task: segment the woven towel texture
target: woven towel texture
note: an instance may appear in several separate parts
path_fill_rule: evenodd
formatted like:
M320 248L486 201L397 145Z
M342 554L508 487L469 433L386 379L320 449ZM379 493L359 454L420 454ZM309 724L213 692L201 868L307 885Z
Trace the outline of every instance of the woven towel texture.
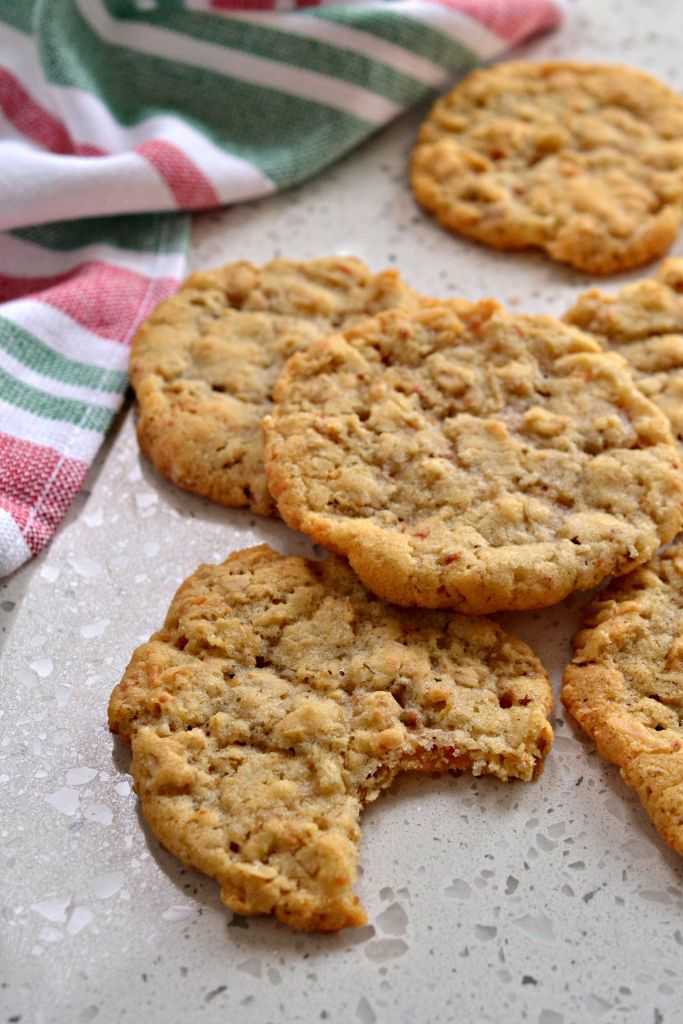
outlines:
M364 0L348 3L257 0L0 0L0 317L0 576L11 572L46 545L74 498L126 392L128 347L140 322L182 277L189 237L187 212L261 197L305 181L415 104L534 33L554 27L561 20L564 0Z

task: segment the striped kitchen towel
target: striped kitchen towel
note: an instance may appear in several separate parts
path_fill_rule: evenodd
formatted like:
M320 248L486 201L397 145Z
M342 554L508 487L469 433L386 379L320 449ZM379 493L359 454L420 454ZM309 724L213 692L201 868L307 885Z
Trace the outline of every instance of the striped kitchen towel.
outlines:
M46 545L77 492L125 393L128 345L140 321L176 287L185 265L189 211L257 198L301 182L354 147L406 109L480 63L490 60L530 35L559 24L566 0L189 0L0 0L0 503L0 576L12 571Z

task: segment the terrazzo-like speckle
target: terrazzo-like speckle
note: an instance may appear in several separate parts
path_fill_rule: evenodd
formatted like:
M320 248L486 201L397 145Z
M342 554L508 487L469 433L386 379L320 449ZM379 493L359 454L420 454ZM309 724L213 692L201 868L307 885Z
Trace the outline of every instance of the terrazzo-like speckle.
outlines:
M128 752L106 729L106 703L134 648L161 624L174 588L202 561L222 560L231 550L265 541L287 553L315 555L310 543L278 522L222 508L175 489L138 455L131 409L125 410L55 540L40 557L0 584L1 679L0 760L4 967L0 975L3 1020L52 1024L110 1021L301 1024L324 1020L354 1024L449 1024L458 1020L514 1024L676 1024L680 1018L679 969L683 946L683 862L662 844L634 795L560 714L556 722L556 743L542 778L528 786L446 775L403 778L364 813L358 886L370 920L366 927L332 936L297 935L268 919L245 919L223 908L213 881L188 870L158 845L139 813L127 770ZM411 284L428 295L495 296L517 310L561 313L591 281L536 254L497 254L443 232L415 206L406 183L406 161L422 112L414 112L359 152L299 190L196 219L192 268L234 260L353 253L375 268L397 265ZM683 92L683 25L677 0L635 5L626 0L581 0L565 29L524 49L527 56L625 61L652 70ZM532 645L558 684L586 594L541 612L499 616L502 625ZM635 271L609 281L610 290L643 275Z

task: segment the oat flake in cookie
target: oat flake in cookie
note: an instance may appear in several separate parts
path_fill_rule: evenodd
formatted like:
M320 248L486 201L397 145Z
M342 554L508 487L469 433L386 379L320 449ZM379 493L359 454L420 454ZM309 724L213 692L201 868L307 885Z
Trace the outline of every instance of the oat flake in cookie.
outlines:
M219 881L223 901L240 914L273 914L296 929L329 931L365 924L366 916L353 890L358 852L360 811L402 770L464 770L529 781L539 773L552 741L552 694L546 671L529 648L488 620L392 607L370 594L341 560L331 558L319 563L280 555L264 546L232 554L222 565L202 565L177 591L163 628L136 651L109 703L109 727L132 743L132 772L144 814L157 837L187 865L198 868Z
M565 316L566 321L594 334L610 348L624 356L631 366L639 387L667 415L683 458L683 259L674 258L664 261L653 279L640 280L609 296L594 288L580 296L576 304Z
M191 275L176 295L162 302L137 332L131 355L131 382L139 402L138 437L141 448L162 474L184 489L231 507L247 506L260 515L275 511L264 476L261 418L269 409L271 389L284 362L293 353L354 320L414 299L414 294L394 270L373 275L361 261L340 256L303 261L275 260L260 268L244 261Z
M562 699L569 712L595 741L601 755L620 767L622 777L637 793L664 840L683 855L683 544L679 543L660 556L606 588L586 611L585 628L574 637L575 658L565 671Z
M547 606L644 561L680 529L683 507L680 463L667 420L636 386L622 357L604 352L593 338L550 317L512 315L493 302L425 302L418 310L391 311L317 344L289 361L276 386L274 413L264 421L268 483L284 521L349 560L366 585L386 599L405 605L454 608L473 613Z
M410 181L417 200L438 218L444 227L498 249L541 248L558 260L593 274L607 274L638 266L664 253L676 238L681 224L683 196L683 99L652 76L634 68L573 63L518 63L502 64L472 73L434 106L421 130L411 158Z

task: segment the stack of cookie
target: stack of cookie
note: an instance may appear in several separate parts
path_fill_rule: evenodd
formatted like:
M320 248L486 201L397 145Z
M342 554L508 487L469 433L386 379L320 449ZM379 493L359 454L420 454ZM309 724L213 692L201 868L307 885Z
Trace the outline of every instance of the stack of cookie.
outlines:
M374 275L359 260L332 258L297 263L279 259L259 269L245 262L195 276L143 326L134 345L130 371L139 402L138 436L143 450L174 483L229 506L276 514L337 556L318 562L282 556L265 547L236 553L220 566L201 566L176 593L163 629L136 651L110 702L110 727L133 745L132 770L144 812L158 837L184 861L219 879L223 901L241 913L272 913L297 929L333 930L366 921L354 889L360 811L403 769L455 769L529 780L538 774L552 742L552 694L547 674L531 650L482 615L503 610L540 608L635 569L593 608L592 630L581 632L563 693L568 707L637 788L665 837L683 851L670 765L683 767L679 712L683 645L679 639L683 553L674 552L640 569L683 524L683 474L669 416L681 440L683 260L665 263L658 277L608 298L592 290L562 320L507 312L494 301L434 300L418 295L393 270ZM482 174L471 147L494 147L504 188L485 172L479 183L487 201L519 188L508 164L513 143L560 160L582 130L589 138L595 104L617 102L609 74L591 71L562 138L545 136L519 98L531 87L544 125L572 74L566 64L547 74L549 101L525 64L476 74L435 108L415 150L412 182L424 202L424 173L439 178L428 202L445 224L444 198L465 165ZM623 173L663 201L643 230L613 224L601 268L631 261L680 216L681 198L667 160L665 120L653 117L646 158ZM530 189L538 230L520 242L507 217L469 209L468 233L493 244L540 244L560 259L580 250L585 265L597 270L592 220L577 213L583 190L570 191L553 235ZM486 76L510 126L486 109ZM608 154L586 166L616 183ZM655 110L663 89L644 75ZM657 686L648 677L655 662L664 672ZM510 100L510 83L522 77L518 100ZM463 202L459 195L456 229L463 230Z
M529 780L538 774L553 738L548 719L553 702L547 674L529 648L487 620L439 612L396 608L370 594L340 558L317 562L279 555L265 546L234 554L221 565L202 565L177 592L162 630L136 651L110 702L110 726L133 745L132 771L145 815L160 840L186 863L218 879L223 900L241 914L271 913L299 930L334 930L366 922L354 890L361 811L402 770L456 769Z

